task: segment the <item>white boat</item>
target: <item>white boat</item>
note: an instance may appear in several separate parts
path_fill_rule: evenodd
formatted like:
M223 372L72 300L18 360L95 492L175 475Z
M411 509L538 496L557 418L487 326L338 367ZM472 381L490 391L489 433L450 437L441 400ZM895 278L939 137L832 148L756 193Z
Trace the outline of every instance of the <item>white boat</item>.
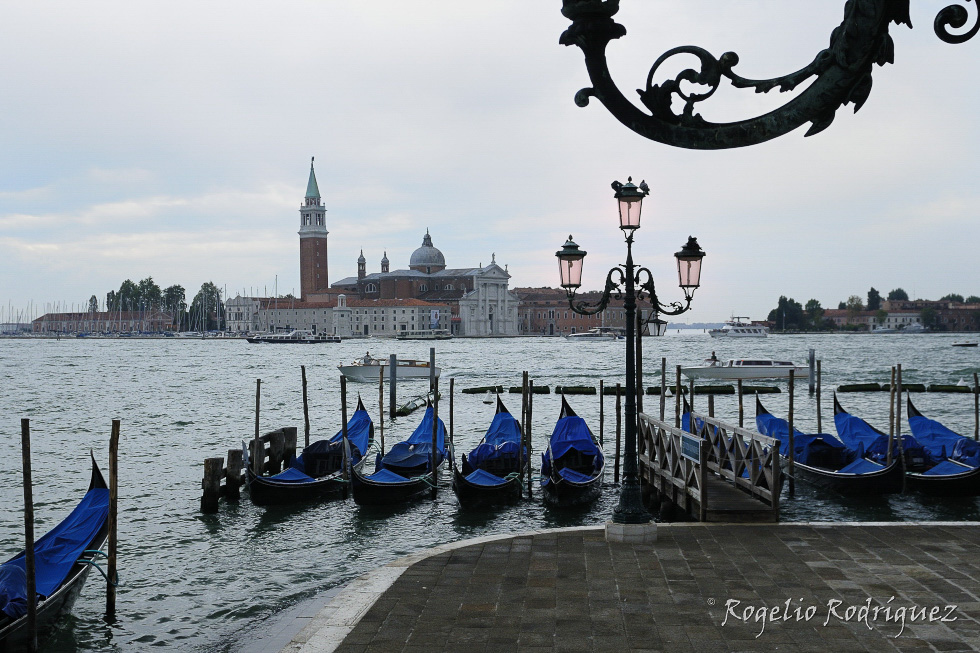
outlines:
M714 357L705 360L703 366L682 367L681 372L689 378L736 379L788 378L791 369L797 379L810 372L808 366L796 366L791 362L766 359L733 359L726 361L720 360Z
M742 316L733 316L722 328L712 329L708 331L709 335L714 338L743 338L752 337L763 338L768 336L770 329L766 326L749 322L749 318Z
M620 332L624 329L617 327L594 327L585 332L568 334L565 338L571 340L612 340L623 339L624 335Z
M494 393L490 390L488 390L486 395L483 400L483 404L491 404L495 403L496 399Z
M453 337L449 331L444 329L429 329L425 330L411 330L401 331L396 334L396 339L403 340L447 340Z
M258 335L246 337L247 342L255 344L306 344L329 343L337 343L341 342L341 338L335 335L321 334L314 334L309 331L295 330L288 333L279 333L263 335Z
M368 351L364 356L347 365L337 365L342 375L353 381L378 383L379 375L383 373L385 382L389 381L389 359L380 359L372 357ZM430 375L430 366L428 361L397 358L396 363L396 380L428 379ZM440 368L435 366L435 377L440 377Z

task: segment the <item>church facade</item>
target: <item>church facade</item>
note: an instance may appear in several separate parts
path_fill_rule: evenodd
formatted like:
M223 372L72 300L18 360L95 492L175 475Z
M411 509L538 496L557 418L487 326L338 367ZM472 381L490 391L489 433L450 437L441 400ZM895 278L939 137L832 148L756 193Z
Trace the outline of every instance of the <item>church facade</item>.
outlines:
M457 336L514 336L519 334L518 297L509 291L510 274L498 265L492 255L490 265L465 268L448 268L443 253L433 245L432 238L427 229L420 247L411 254L408 268L391 271L386 252L380 263L380 272L367 273L365 258L362 251L357 261L357 276L342 279L331 285L331 292L342 292L353 298L372 300L414 299L437 304L445 304L451 306L451 318L449 324L439 324L438 328L447 329Z

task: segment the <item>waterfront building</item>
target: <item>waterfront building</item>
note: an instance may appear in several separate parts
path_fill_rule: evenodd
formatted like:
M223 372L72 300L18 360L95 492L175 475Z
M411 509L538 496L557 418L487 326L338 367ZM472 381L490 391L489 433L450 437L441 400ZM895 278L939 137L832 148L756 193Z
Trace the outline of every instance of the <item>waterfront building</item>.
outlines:
M542 287L540 288L515 288L514 293L520 298L520 309L519 313L520 333L528 335L565 335L585 332L597 326L625 328L625 312L623 300L611 298L607 307L601 312L594 315L580 315L569 308L567 295L564 289L556 288ZM600 291L577 293L576 299L592 304L597 303L601 295ZM637 313L644 321L650 316L651 306L646 300L637 300Z
M226 331L233 333L251 333L261 331L259 312L263 305L271 300L270 298L244 297L239 295L224 301Z
M402 331L429 329L447 329L451 318L451 309L447 304L411 299L367 299L349 298L344 294L338 294L335 299L321 302L290 299L263 299L256 314L255 331L275 332L290 331L296 329L345 337L366 336L393 337Z
M433 245L432 238L427 229L421 245L411 254L408 269L391 270L386 251L381 261L380 272L368 273L366 261L362 250L357 260L357 276L344 278L330 285L333 293L342 292L348 296L350 302L356 300L416 300L449 306L452 316L448 328L455 336L513 336L519 334L518 317L519 298L508 289L510 277L506 267L500 268L492 254L490 265L465 268L448 268L443 253Z
M172 332L178 329L172 312L155 309L140 311L48 313L34 320L31 329L33 333L70 334L149 333Z

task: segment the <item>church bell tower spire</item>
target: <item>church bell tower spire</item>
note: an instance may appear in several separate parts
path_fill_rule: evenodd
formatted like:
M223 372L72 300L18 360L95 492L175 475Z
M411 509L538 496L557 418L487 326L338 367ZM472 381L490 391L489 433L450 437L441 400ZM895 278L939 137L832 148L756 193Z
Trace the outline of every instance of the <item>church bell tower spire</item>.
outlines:
M313 159L311 156L311 165L305 198L300 208L301 222L299 233L300 241L300 278L301 298L304 302L309 295L325 291L329 288L327 269L327 240L328 232L325 225L325 208L322 203L313 165Z

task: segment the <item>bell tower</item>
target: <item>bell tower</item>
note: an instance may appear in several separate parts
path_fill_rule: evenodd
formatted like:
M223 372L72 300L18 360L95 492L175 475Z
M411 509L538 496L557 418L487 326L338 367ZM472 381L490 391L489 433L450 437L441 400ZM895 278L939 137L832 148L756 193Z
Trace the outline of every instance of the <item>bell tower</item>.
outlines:
M328 253L327 240L328 232L325 226L325 209L322 204L311 158L311 165L306 195L300 208L301 224L299 232L300 242L300 278L301 300L306 301L309 294L314 294L328 290Z

